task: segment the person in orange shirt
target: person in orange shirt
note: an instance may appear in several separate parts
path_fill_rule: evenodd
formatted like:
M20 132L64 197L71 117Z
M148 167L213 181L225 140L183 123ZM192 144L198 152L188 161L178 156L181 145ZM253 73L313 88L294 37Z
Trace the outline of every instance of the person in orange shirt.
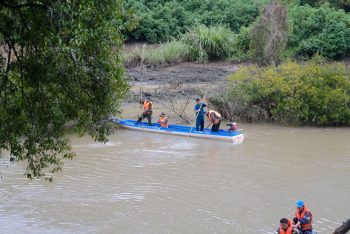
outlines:
M221 118L221 114L220 114L217 112L213 110L209 110L207 113L207 116L209 120L212 125L212 127L211 131L214 132L218 132L220 128Z
M139 118L138 119L136 123L137 124L138 124L145 118L147 118L148 122L149 127L150 126L152 125L152 121L153 105L150 97L148 97L144 100L139 103L143 105L143 112Z
M159 119L158 122L162 128L168 128L168 124L169 120L165 113L163 112L162 111Z
M286 218L282 218L280 221L280 227L276 230L277 234L297 234L299 233L298 230L295 229L292 223L292 221Z
M297 227L301 234L312 234L312 214L306 206L303 200L298 200L296 204L297 208L297 210L295 215L296 217L292 220L296 220L296 224L293 226Z

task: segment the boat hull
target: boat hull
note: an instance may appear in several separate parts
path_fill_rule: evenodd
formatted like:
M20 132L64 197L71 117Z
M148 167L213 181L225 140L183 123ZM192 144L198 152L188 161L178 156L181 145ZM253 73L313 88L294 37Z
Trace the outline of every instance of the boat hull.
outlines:
M210 129L206 129L202 132L198 132L193 128L186 126L175 125L171 125L167 128L163 128L158 124L152 124L152 126L148 126L148 124L143 122L143 123L136 124L136 121L130 120L125 120L113 119L112 122L117 123L121 127L132 130L148 132L164 134L190 137L206 139L218 140L230 142L234 144L239 144L243 143L244 139L244 135L240 132L236 131L230 133L222 130L216 133L210 131Z

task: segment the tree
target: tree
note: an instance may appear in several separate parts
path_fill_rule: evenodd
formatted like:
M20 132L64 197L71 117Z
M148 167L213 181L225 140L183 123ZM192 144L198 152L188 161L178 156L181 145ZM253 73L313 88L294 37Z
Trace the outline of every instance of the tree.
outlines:
M285 48L287 43L288 30L288 26L287 11L285 5L277 0L271 0L267 7L265 8L257 22L253 24L251 31L251 44L250 46L252 50L254 60L260 65L265 65L271 63L280 63L280 56L282 52Z
M124 9L122 0L90 0L86 1L74 0L19 0L15 1L0 1L0 41L2 49L0 65L0 150L7 150L13 159L27 162L26 176L30 178L43 176L47 172L54 173L62 169L62 158L70 159L74 156L68 137L64 136L68 125L81 135L87 133L96 140L105 142L111 130L107 120L108 115L118 113L119 104L128 88L127 84L124 78L121 51L123 41L122 32L130 27L130 13Z

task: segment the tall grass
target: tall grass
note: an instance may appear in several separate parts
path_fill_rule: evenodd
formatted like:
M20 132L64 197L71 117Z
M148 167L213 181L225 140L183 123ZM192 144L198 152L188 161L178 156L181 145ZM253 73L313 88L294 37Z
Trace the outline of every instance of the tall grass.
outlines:
M160 45L157 49L151 50L146 53L145 54L144 62L150 64L158 64L173 63L177 63L182 62L187 60L188 54L188 50L187 45L178 40L174 40Z
M152 65L176 63L188 61L188 49L187 45L178 40L174 40L169 42L161 44L158 46L150 46L145 43L142 47L138 46L133 49L133 51L129 52L124 55L125 59L125 63L128 65L143 64Z
M162 44L158 47L154 48L147 46L146 44L141 47L134 49L134 51L126 55L126 63L129 64L139 63L152 65L172 63L177 63L187 61L206 62L210 60L226 60L230 58L233 52L235 35L230 29L224 26L212 26L208 27L203 25L198 25L193 27L186 33L181 35L180 39L175 39L169 42Z
M190 31L181 36L181 41L189 47L189 53L188 55L190 60L195 61L201 62L205 62L209 60L224 60L228 58L231 52L231 48L233 47L234 35L232 31L228 28L222 25L214 26L197 25L197 26L192 27Z

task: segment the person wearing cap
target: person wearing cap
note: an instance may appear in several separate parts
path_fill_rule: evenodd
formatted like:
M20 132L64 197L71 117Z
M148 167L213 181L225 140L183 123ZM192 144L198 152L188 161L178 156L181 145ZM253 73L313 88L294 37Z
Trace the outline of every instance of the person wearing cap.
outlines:
M196 131L200 131L203 132L204 128L204 120L205 112L206 114L205 108L207 105L206 101L204 98L202 103L199 97L198 99L197 97L196 101L196 105L194 106L194 110L196 114Z
M162 128L168 128L168 120L169 122L168 118L164 112L161 112L161 114L159 118L158 122Z
M305 201L299 200L296 203L297 210L295 216L296 216L293 220L297 221L296 222L294 226L303 234L312 234L312 214L306 206L304 202Z
M145 100L141 100L140 103L141 104L143 105L143 113L141 115L138 119L136 123L137 124L143 120L145 118L147 118L148 122L148 125L151 126L152 124L151 120L152 122L153 105L150 97L148 95Z

